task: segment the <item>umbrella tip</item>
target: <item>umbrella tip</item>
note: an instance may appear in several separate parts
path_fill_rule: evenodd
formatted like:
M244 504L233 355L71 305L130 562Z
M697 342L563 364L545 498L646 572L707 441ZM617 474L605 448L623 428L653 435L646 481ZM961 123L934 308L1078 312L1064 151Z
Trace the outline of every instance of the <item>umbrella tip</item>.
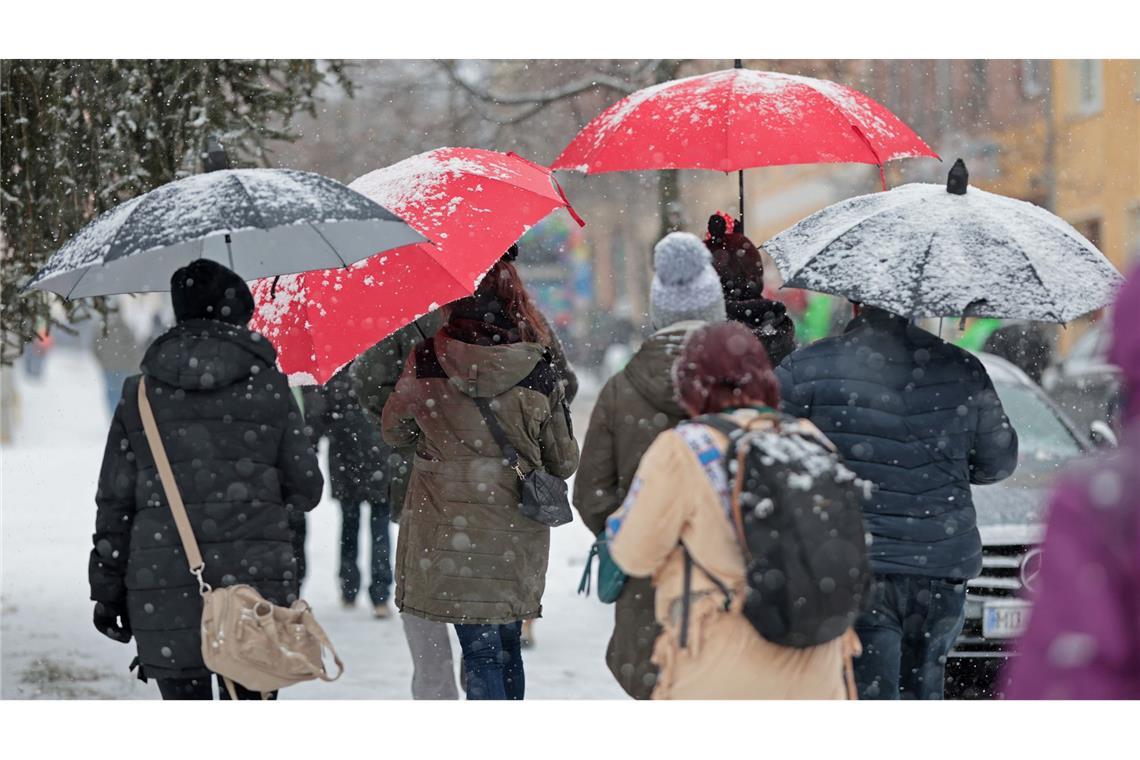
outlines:
M952 194L961 195L965 195L968 187L969 172L963 160L959 158L955 162L948 174L947 187L947 192Z
M224 147L220 142L217 137L213 135L209 135L206 139L206 147L201 156L203 164L203 171L206 173L218 170L231 169L230 161Z

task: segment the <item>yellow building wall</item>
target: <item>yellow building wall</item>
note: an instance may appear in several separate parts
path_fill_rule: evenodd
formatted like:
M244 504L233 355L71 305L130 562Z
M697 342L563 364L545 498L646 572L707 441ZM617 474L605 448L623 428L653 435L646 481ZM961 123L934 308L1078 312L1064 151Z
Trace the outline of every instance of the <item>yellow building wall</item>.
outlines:
M1129 212L1140 204L1140 63L1130 60L1102 60L1103 106L1098 111L1083 114L1075 105L1078 80L1075 61L1059 60L1053 62L1055 105L1053 116L1057 137L1057 213L1075 226L1094 218L1100 220L1100 248L1117 267L1126 272L1134 252Z

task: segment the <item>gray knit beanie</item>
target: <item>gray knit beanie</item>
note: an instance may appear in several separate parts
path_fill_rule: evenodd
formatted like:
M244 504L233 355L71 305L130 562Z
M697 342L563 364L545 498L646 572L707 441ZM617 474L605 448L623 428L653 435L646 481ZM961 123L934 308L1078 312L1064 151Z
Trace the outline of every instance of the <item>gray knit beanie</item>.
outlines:
M708 322L725 321L726 315L722 287L711 262L711 256L705 244L694 234L683 232L672 232L662 239L654 246L654 263L655 271L650 292L650 319L653 330L660 330L677 322L694 320Z

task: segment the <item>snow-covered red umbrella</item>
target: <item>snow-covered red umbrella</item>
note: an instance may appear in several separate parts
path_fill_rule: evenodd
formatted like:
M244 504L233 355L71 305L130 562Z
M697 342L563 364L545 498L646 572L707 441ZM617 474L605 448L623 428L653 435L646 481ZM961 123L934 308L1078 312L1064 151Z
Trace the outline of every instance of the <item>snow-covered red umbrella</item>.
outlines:
M670 169L703 169L727 172L740 171L740 212L743 219L743 170L754 167L795 164L854 162L878 165L883 179L882 167L888 161L909 157L938 157L916 133L884 106L856 90L830 81L780 73L735 68L666 82L637 91L609 107L585 126L552 164L552 168L592 173Z
M396 213L430 241L385 252L348 267L261 280L252 287L257 304L251 327L267 336L277 348L279 364L294 385L321 384L371 346L422 315L472 293L485 273L524 232L557 208L565 208L583 226L548 169L513 154L472 148L439 148L368 173L348 186Z

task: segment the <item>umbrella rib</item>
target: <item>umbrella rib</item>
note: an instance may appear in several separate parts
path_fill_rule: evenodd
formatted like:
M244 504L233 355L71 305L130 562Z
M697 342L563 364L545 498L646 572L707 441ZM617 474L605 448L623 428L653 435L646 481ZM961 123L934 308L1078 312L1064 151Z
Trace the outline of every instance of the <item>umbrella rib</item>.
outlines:
M122 230L127 224L130 219L139 209L142 206L150 201L150 193L142 195L140 200L124 217L121 222L115 230L110 240L107 244L107 251L101 258L100 265L105 265L107 261L107 257L113 249ZM115 258L126 258L124 256Z
M70 289L65 297L65 300L70 301L74 292L93 267L87 267L73 285Z
M347 269L349 265L348 264L339 253L335 247L331 244L318 228L314 226L312 222L305 223L314 231L329 248L341 263L341 269Z
M931 234L931 237L921 259L918 271L911 289L911 294L909 310L911 314L906 316L912 316L918 303L924 275L929 261L934 241L937 236L937 230Z
M1055 299L1051 297L1049 289L1041 278L1028 254L1019 244L1016 249L1025 259L1030 271L1039 284L1044 294L1048 296L1052 307L1051 312L1055 319L1063 323Z
M260 229L267 230L269 229L261 212L252 196L237 174L231 174L230 177L235 181L245 197L254 213L257 217Z
M1032 260L1020 244L1017 244L1016 249L1026 261L1029 270L1040 286L1042 291L1046 296L1050 295L1049 289L1040 276L1035 267ZM995 224L1001 227L1006 234L1009 240L1016 241L1015 237L1011 234L1003 219L995 216L993 220ZM1056 302L1051 296L1049 299L1052 306L1051 312L1057 321L1062 322Z

